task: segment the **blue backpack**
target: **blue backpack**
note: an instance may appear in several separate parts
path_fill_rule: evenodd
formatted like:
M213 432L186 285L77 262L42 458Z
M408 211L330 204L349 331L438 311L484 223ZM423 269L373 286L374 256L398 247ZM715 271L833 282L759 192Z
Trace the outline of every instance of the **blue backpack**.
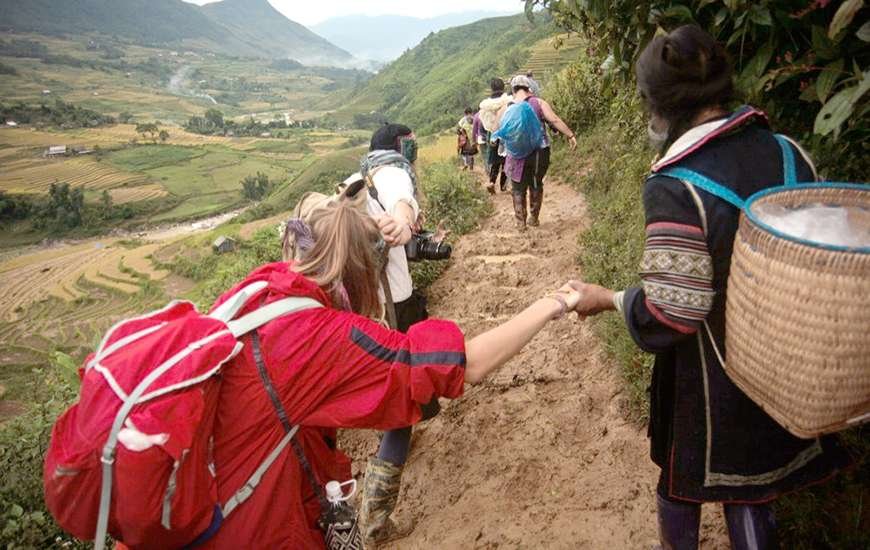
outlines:
M527 101L513 104L508 107L501 121L499 129L492 135L492 139L499 139L503 142L508 153L514 158L521 159L528 157L542 146L544 138L544 129L532 106Z

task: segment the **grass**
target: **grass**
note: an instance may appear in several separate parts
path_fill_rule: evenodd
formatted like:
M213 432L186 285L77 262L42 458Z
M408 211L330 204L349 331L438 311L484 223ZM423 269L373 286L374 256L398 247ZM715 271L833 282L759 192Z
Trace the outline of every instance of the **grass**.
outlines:
M241 206L244 202L239 192L235 191L194 195L182 201L178 206L150 218L151 223L160 223L172 221L180 221L217 214L232 208Z
M612 121L606 120L585 134L578 134L578 150L572 154L565 148L555 149L552 162L552 175L576 187L583 192L587 202L588 218L595 221L579 236L581 252L577 261L582 266L584 280L614 289L623 289L640 284L637 272L643 250L644 218L641 203L642 183L647 172L652 154L646 150L643 140L637 136L623 136L614 140ZM653 356L641 352L627 333L622 319L616 313L595 317L593 324L607 352L617 363L632 403L633 416L638 420L646 421L648 417L648 388Z
M183 163L206 154L206 150L172 145L143 145L141 146L128 148L111 153L108 157L109 162L122 169L133 171L144 171Z

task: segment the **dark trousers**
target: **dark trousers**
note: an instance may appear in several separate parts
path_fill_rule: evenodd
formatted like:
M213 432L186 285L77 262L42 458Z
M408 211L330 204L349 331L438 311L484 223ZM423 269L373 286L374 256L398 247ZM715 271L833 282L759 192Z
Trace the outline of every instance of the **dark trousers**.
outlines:
M490 144L488 161L489 165L489 180L491 184L495 184L500 178L499 185L502 190L506 189L507 176L503 170L504 166L505 158L498 154L498 144Z
M398 466L404 464L409 453L412 428L408 427L391 430L384 433L377 453L377 457ZM428 318L428 313L426 309L426 298L415 291L410 298L401 302L395 303L397 325L396 329L402 332L406 332L414 324ZM427 420L437 415L440 410L440 405L436 396L431 401L421 407L422 420Z

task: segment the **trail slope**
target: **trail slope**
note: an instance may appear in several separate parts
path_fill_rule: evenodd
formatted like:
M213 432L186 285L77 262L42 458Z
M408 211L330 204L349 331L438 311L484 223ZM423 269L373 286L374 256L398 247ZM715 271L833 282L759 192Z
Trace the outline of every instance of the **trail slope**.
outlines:
M626 402L612 368L601 360L598 345L589 327L572 316L549 324L525 350L483 385L468 388L464 397L446 404L439 417L415 427L412 452L405 472L398 517L415 521L414 533L397 543L394 548L648 548L656 539L654 496L656 472L648 457L648 447L643 429L625 420ZM478 231L457 241L452 264L430 290L430 314L456 320L469 337L496 325L575 274L578 236L586 220L583 197L564 185L547 184L540 226L520 235L515 229L509 194L495 196L496 213ZM363 467L366 454L376 449L377 433L346 433L343 443L353 454L357 468Z

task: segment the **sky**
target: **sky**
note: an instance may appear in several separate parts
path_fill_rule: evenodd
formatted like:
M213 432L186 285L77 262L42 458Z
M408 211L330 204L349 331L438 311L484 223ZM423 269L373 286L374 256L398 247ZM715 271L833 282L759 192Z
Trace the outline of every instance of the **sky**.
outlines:
M516 13L522 11L523 5L522 0L268 0L274 7L290 19L307 26L313 25L332 17L355 14L378 15L402 15L425 18L452 13L483 10ZM216 0L184 0L189 2L201 5Z

